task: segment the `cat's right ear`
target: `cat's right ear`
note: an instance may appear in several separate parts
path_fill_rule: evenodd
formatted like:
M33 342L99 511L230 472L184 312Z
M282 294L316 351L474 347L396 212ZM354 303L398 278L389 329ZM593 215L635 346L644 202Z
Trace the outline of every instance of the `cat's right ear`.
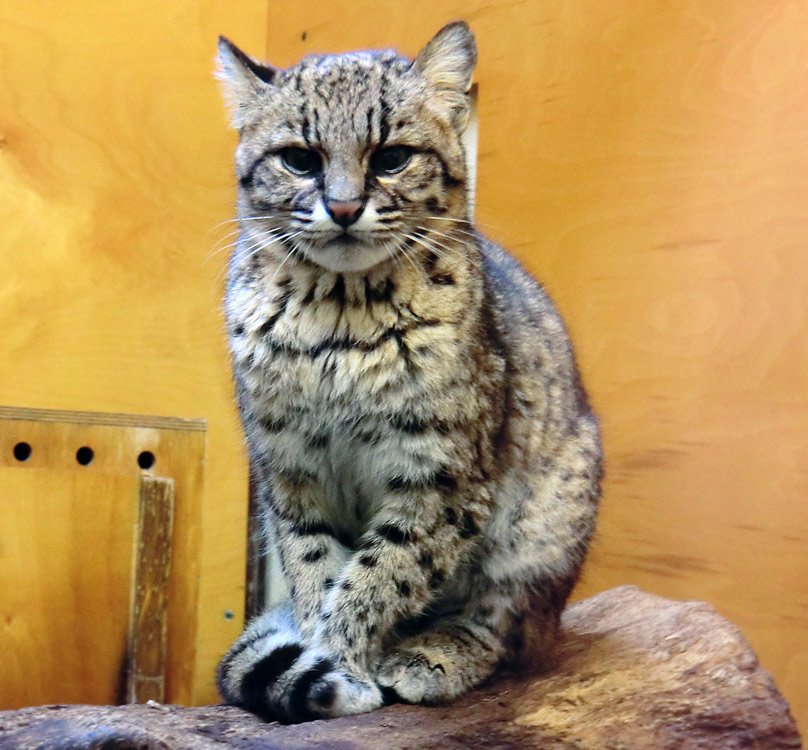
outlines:
M277 69L259 61L245 53L224 36L220 36L218 42L218 62L216 76L222 84L225 99L230 110L233 123L236 128L241 128L249 111L266 88L271 85L277 74Z

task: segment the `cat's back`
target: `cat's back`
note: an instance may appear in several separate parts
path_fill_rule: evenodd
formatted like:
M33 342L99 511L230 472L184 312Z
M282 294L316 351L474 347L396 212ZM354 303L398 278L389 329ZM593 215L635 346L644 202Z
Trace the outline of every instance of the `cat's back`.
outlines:
M514 256L500 246L480 235L478 243L481 250L485 289L485 304L498 338L503 343L512 372L530 378L538 378L542 384L553 389L562 399L562 407L589 410L566 328L552 300L538 281L528 273ZM555 386L561 381L567 386L559 393Z

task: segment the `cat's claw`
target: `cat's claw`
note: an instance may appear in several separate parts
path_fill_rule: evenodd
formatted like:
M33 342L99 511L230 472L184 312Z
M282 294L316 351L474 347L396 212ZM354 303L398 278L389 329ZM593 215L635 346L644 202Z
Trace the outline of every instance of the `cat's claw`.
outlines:
M434 703L446 700L447 684L447 669L451 669L445 657L441 659L439 654L435 654L432 660L423 649L405 648L395 652L383 660L376 674L376 679L388 703L393 702L416 703Z

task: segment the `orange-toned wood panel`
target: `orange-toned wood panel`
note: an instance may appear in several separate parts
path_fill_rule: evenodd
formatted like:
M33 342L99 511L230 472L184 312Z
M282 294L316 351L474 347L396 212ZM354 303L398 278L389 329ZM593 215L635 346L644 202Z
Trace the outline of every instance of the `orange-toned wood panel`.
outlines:
M13 580L21 567L35 572L26 574L26 591L34 602L46 601L52 591L61 586L66 592L47 608L32 608L17 601L5 610L12 622L19 618L15 607L28 616L26 628L31 640L20 640L14 627L6 630L0 618L0 649L26 647L24 663L31 662L33 671L58 662L49 639L36 637L51 628L59 628L84 616L70 608L86 609L99 579L116 592L98 586L99 603L92 612L107 612L112 623L123 623L124 635L129 623L133 542L137 536L138 508L131 517L128 477L134 477L137 495L141 477L162 476L175 487L174 530L170 552L173 568L167 596L167 695L175 700L193 693L199 629L205 625L199 621L202 519L199 499L205 492L206 425L204 421L113 414L24 409L0 406L0 469L11 469L0 496L5 509L0 528L0 578ZM51 687L65 686L68 696L82 696L89 703L99 694L99 673L93 673L93 687L86 684L87 673L66 670ZM116 627L109 628L111 643L97 642L104 632L81 630L74 638L84 659L92 660L96 647L103 654L119 647ZM106 535L115 540L130 539L112 563L85 551L86 544L95 544ZM95 570L82 571L82 565L71 563L76 556L90 566L126 567L126 575L118 579ZM34 557L48 554L49 545L59 552L66 568L55 581L52 577L59 565L37 562ZM36 522L37 543L20 559L18 542L28 540L33 517ZM118 684L122 661L104 674L106 686ZM122 483L123 494L98 490L97 482L109 481L113 489ZM48 690L37 702L70 700ZM6 677L5 697L22 684ZM124 604L109 610L109 598ZM93 525L93 536L87 541L87 524ZM25 472L44 478L31 480ZM64 490L58 483L67 478ZM51 513L56 506L66 509Z
M125 662L129 616L130 590L140 476L54 470L48 471L0 466L0 591L0 662L4 671L0 686L0 709L10 709L39 703L116 703L120 698L119 676Z
M225 237L235 195L232 162L235 135L229 131L212 71L217 35L224 32L254 49L265 45L266 0L220 3L213 0L132 0L122 3L82 0L57 6L44 0L0 5L0 297L0 403L19 406L201 417L209 423L207 490L196 499L202 524L198 538L200 569L185 574L199 577L199 626L195 643L182 645L197 655L183 667L193 673L190 690L169 694L170 701L205 703L216 699L213 677L216 662L241 629L245 557L247 476L220 313L222 270L227 253L213 253Z
M339 0L326 4L304 0L294 4L270 2L267 57L286 66L306 52L392 45L412 55L443 22L462 16L473 25L480 47L478 218L487 232L514 250L549 288L570 326L586 381L603 424L608 467L599 533L578 596L621 583L633 583L670 597L707 599L740 625L790 701L801 724L808 725L808 693L803 675L808 667L808 474L808 5L794 1L642 3L631 0L456 2Z

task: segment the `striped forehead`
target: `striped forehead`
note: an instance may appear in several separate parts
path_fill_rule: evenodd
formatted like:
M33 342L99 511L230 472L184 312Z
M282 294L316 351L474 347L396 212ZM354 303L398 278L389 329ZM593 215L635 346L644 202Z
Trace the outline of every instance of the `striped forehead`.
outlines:
M402 77L411 63L390 51L307 57L286 73L281 85L294 91L298 102L297 111L301 132L305 140L312 145L344 144L348 141L364 143L383 142L386 138L393 109L402 99Z

